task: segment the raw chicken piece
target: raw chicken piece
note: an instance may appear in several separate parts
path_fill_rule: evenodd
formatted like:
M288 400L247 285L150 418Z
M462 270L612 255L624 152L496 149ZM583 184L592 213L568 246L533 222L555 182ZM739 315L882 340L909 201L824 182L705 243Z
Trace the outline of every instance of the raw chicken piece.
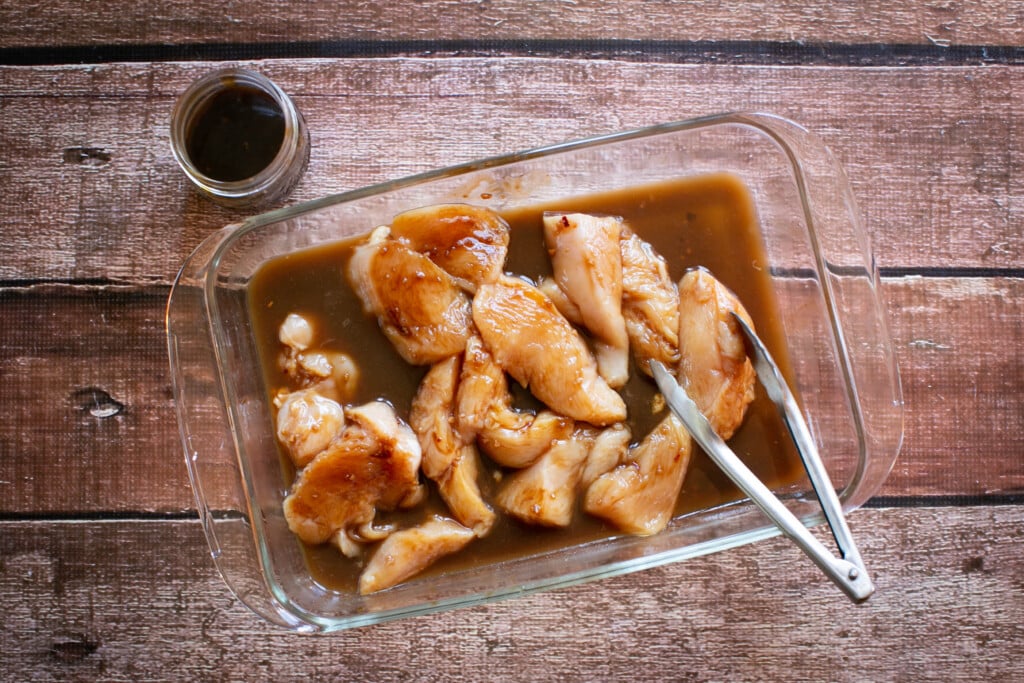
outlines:
M382 330L403 358L412 365L430 364L461 352L470 330L470 302L449 274L424 255L395 240L376 238L376 231L370 241L354 250L347 269L348 278L368 314L377 316Z
M579 308L565 293L554 278L545 276L540 279L538 283L538 287L552 302L558 310L567 320L575 325L584 326L582 313Z
M348 355L341 352L329 351L324 353L331 366L331 375L329 381L337 399L342 402L351 401L355 394L359 381L359 370L354 360Z
M422 468L426 476L438 483L441 495L456 518L480 537L489 533L495 519L494 513L482 499L477 482L479 468L476 448L471 440L465 440L455 429L454 403L461 362L460 356L454 356L433 366L423 379L413 400L410 415L410 424L418 439L423 453Z
M555 441L566 438L573 431L574 421L549 411L542 411L535 415L500 409L491 412L489 421L478 435L478 445L494 461L507 467L520 468L528 466L537 460L551 445Z
M536 414L516 411L511 407L511 397L504 371L498 366L480 338L474 335L468 339L457 397L457 422L460 432L468 442L475 438L480 448L499 464L510 467L521 468L530 465L557 440L567 438L573 430L574 421L546 410Z
M341 405L334 401L321 395L315 389L304 389L286 395L278 410L276 424L277 439L284 445L289 456L295 466L300 468L306 465L340 435L345 425L345 416Z
M474 293L479 285L495 281L501 274L506 258L510 232L508 224L498 215L489 209L463 204L444 204L415 209L395 216L391 228L392 236L407 243L415 250L423 253L452 276L469 292Z
M734 311L752 326L749 315L732 292L705 270L697 269L687 273L679 283L680 304L679 337L681 358L678 368L679 381L718 434L728 440L743 421L747 407L754 398L755 371L747 356L742 333L729 312Z
M580 478L593 438L591 430L577 429L570 438L557 441L532 465L511 475L495 498L495 503L509 514L527 523L564 528L571 522Z
M599 426L605 426L625 419L626 407L621 397L598 375L595 361L578 333L537 288L518 278L502 276L497 282L481 286L473 300L473 318L484 342L499 365L556 413Z
M340 351L318 350L311 349L315 336L314 324L307 318L294 312L288 314L279 329L279 338L284 348L279 358L279 367L294 381L303 386L316 388L321 395L340 402L345 402L354 394L358 381L358 370L352 358Z
M692 439L674 415L668 415L630 454L630 460L599 477L587 490L584 500L584 509L589 513L609 521L621 530L638 535L652 535L664 529L672 515L692 452Z
M623 278L623 291L622 310L631 347L638 365L642 371L650 375L649 360L658 360L668 367L675 367L679 360L679 295L676 285L669 276L664 258L657 254L650 245L626 228L620 240Z
M364 595L391 587L418 573L442 557L462 549L475 537L473 532L453 520L441 517L435 517L418 526L392 533L374 553L359 579L359 592Z
M625 424L617 424L606 428L596 435L590 447L589 453L580 478L579 489L586 491L592 483L605 473L610 471L626 459L631 438L631 432Z
M313 324L306 318L296 313L289 313L279 328L279 340L286 346L297 351L303 351L311 346L314 336Z
M318 455L298 474L284 503L284 512L290 529L302 540L311 544L325 543L338 532L360 527L373 521L377 509L389 510L414 504L424 496L418 475L421 458L421 449L412 430L397 418L390 406L380 401L345 411L350 423L340 437Z
M546 212L543 219L546 244L551 257L555 280L571 302L578 308L584 325L596 338L596 353L599 372L612 388L622 387L628 379L628 361L629 341L621 308L622 298L622 262L619 244L622 224L617 217Z

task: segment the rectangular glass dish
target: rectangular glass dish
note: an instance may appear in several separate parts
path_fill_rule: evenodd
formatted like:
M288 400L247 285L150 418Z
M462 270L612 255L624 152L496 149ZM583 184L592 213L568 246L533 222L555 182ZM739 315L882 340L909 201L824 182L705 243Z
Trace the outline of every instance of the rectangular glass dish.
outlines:
M461 165L269 212L227 227L206 239L185 262L171 292L167 317L169 354L182 443L200 517L215 563L228 585L248 607L272 622L296 630L329 631L487 601L639 570L752 542L779 533L748 500L680 515L661 533L648 537L616 536L500 562L421 577L386 591L368 595L324 588L312 578L299 543L289 531L281 507L287 493L247 298L248 286L263 264L283 255L363 234L408 209L445 202L470 202L503 212L554 201L713 174L729 174L747 187L756 214L785 347L772 352L790 358L793 384L821 456L847 512L859 507L879 489L895 461L902 438L902 400L897 368L878 292L878 273L844 174L825 145L793 122L765 114L726 114L604 136ZM804 480L776 491L794 513L811 525L823 520L813 489Z

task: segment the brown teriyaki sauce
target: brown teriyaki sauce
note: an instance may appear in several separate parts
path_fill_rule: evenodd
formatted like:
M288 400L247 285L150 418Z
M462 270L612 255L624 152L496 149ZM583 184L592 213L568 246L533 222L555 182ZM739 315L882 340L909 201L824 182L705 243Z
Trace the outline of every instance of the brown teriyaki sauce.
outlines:
M704 266L738 295L787 378L791 376L753 203L742 181L727 174L714 174L522 208L502 213L512 228L506 271L536 279L552 272L543 237L542 214L547 210L616 214L666 258L672 278L677 282L690 267ZM347 260L360 238L283 256L264 265L249 286L249 306L269 397L288 382L278 366L278 328L290 311L312 318L318 333L315 345L348 353L362 368L356 404L385 397L406 420L412 399L427 368L407 366L378 328L376 320L365 315L344 274ZM522 524L501 514L490 534L430 567L424 574L436 574L535 554L619 534L618 530L578 509L567 529L549 529ZM756 397L730 446L771 489L785 488L802 480L803 468L774 407L758 383ZM701 451L696 448L675 510L677 515L717 506L744 497ZM656 386L632 364L630 381L621 391L629 412L627 421L636 444L665 416L666 407L654 413ZM331 545L304 548L313 580L330 589L353 592L363 563L345 558ZM401 524L415 524L434 512L451 516L432 485L428 505L409 512L388 515ZM492 500L502 474L482 453L480 484L485 499ZM511 378L509 384L519 408L536 408L538 403ZM281 458L285 486L290 486L295 471L282 449Z
M193 164L202 174L216 181L233 182L253 177L270 165L280 149L285 135L284 113L280 105L267 93L255 87L229 82L226 87L212 95L201 107L192 119L186 135L186 150Z

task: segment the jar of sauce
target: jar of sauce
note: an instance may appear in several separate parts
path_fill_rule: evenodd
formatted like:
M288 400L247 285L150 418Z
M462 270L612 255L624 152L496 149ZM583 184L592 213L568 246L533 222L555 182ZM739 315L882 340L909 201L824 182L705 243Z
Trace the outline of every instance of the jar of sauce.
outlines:
M176 160L200 193L220 204L235 208L253 208L273 203L287 196L305 171L309 155L309 136L303 119L291 100L276 84L261 74L244 69L230 68L208 74L193 83L178 99L171 117L171 147Z

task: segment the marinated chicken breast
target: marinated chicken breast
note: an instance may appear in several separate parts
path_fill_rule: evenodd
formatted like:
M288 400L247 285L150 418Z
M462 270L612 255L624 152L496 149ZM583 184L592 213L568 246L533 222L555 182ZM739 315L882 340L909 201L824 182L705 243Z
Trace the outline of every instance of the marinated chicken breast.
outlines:
M513 410L505 372L498 366L480 338L474 335L467 343L457 397L457 423L462 437L469 441L475 438L481 449L497 463L508 467L521 468L530 465L557 440L567 438L573 430L574 421L546 410L535 413Z
M346 354L335 350L312 349L315 337L315 328L311 319L291 311L280 325L278 337L284 348L279 355L279 367L291 380L304 387L314 387L321 396L344 403L353 395L358 384L359 374L354 360Z
M426 256L393 239L372 240L355 249L349 262L347 272L350 283L362 302L365 311L377 317L383 332L406 361L414 365L432 364L462 351L470 331L470 301L450 275Z
M334 401L321 395L315 389L304 389L286 395L278 410L276 423L278 440L284 445L290 458L297 468L304 467L333 441L340 436L345 425L345 416L341 405Z
M742 333L730 314L733 310L752 326L752 322L747 312L732 292L705 270L697 268L687 273L679 283L680 307L679 325L680 359L677 373L680 382L719 435L727 441L743 421L748 406L754 399L755 372L746 352Z
M502 275L497 282L481 286L473 300L473 319L485 344L499 365L556 413L599 426L605 426L623 420L627 414L623 399L598 375L596 363L579 334L538 289L521 279Z
M475 538L474 533L453 520L441 517L435 517L418 526L395 532L388 537L373 554L359 578L359 592L364 595L391 587L417 574L444 556L459 551Z
M547 212L543 218L545 239L552 263L555 280L571 302L578 308L584 325L596 338L596 355L600 374L613 389L623 386L628 379L628 338L621 308L623 285L622 261L619 244L622 225L619 218L575 213L569 214Z
M325 543L339 531L359 527L372 522L378 509L391 510L413 504L422 499L423 491L418 478L421 456L421 449L415 435L410 428L399 420L390 406L381 402L373 402L345 412L350 423L340 437L299 472L284 503L284 513L290 529L302 540L311 544Z
M455 517L479 536L485 536L494 524L495 514L482 498L477 481L479 469L478 454L472 440L466 441L455 429L454 404L461 363L460 356L454 356L433 366L423 379L413 400L410 415L410 424L418 439L423 453L422 468L425 475L437 483L442 497Z
M395 217L391 226L391 236L407 243L416 251L423 253L452 276L463 288L472 293L482 284L493 282L501 275L506 258L510 232L508 224L496 213L486 208L462 204L445 204L424 207L405 212Z
M631 439L631 432L625 424L616 424L601 430L593 439L579 482L579 488L585 491L602 475L612 470L626 459Z
M627 462L602 475L588 488L584 500L584 508L587 512L610 522L623 531L639 535L652 535L664 529L672 515L692 453L692 438L674 415L669 415L646 436L642 442L631 451Z
M538 288L550 299L557 309L567 320L575 325L584 326L583 315L579 308L565 293L554 278L545 276L538 281Z
M293 312L288 314L279 329L279 340L283 345L296 351L303 351L312 345L314 337L314 329L312 324L306 317Z
M631 348L640 370L650 375L649 361L655 359L669 367L675 367L679 361L679 295L676 285L669 276L665 260L651 246L628 229L624 229L619 243L622 261L622 311Z
M507 513L520 520L528 523L554 527L566 527L571 521L576 501L579 480L594 437L587 430L577 429L570 438L557 441L533 464L527 468L516 472L506 479L495 499L496 504Z

